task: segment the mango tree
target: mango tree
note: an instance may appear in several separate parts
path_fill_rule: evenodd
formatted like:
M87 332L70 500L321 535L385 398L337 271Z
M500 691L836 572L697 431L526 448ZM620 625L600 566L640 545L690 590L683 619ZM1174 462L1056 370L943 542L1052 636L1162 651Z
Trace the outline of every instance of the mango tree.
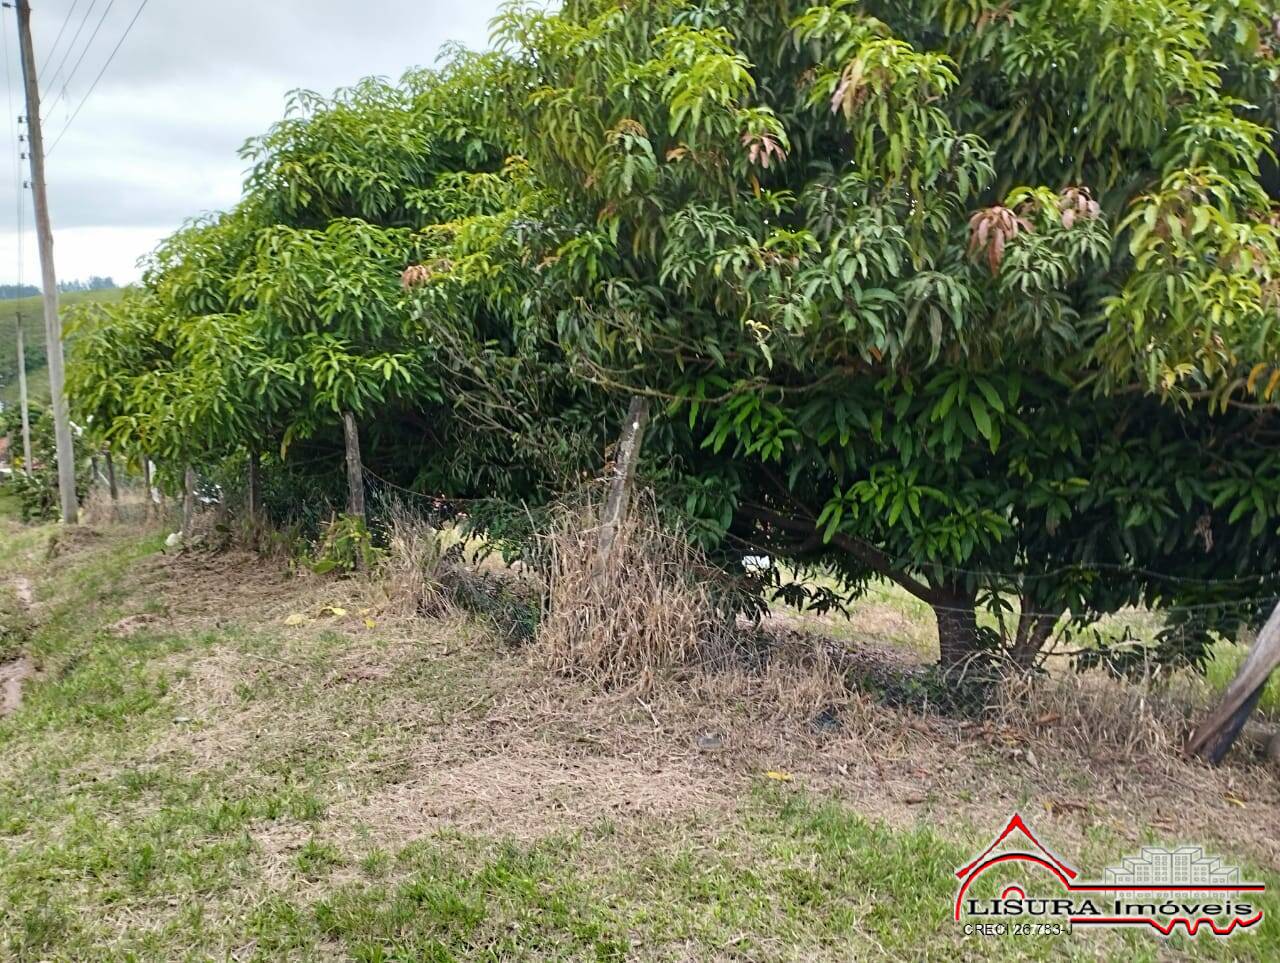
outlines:
M509 3L495 25L508 60L501 99L531 173L522 218L535 225L520 261L533 267L508 323L560 348L576 376L621 398L643 394L665 402L669 417L650 432L648 471L707 544L729 559L761 550L833 573L852 594L888 578L935 607L945 663L965 661L988 640L1031 660L1065 613L1078 628L1134 602L1176 609L1183 620L1159 654L1175 662L1200 659L1211 633L1254 622L1277 591L1275 534L1280 516L1275 301L1280 271L1272 201L1262 186L1275 126L1275 28L1267 8L1251 0L1096 0L1071 6L932 0L900 3L568 0L557 13ZM989 608L1004 631L978 631L978 608Z

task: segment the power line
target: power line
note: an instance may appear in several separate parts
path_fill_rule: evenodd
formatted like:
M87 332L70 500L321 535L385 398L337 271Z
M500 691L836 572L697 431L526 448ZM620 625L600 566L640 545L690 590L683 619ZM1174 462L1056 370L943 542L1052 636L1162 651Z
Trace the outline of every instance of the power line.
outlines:
M46 55L44 67L47 68L55 55L60 42L73 15L81 0L73 0L72 5L67 14L53 44Z
M76 119L103 77L139 19L149 0L142 0L135 14L96 77L45 155L53 152Z
M21 128L14 109L13 88L13 65L9 47L7 23L7 18L0 15L0 40L3 44L8 107L11 127L14 139L13 150L14 170L16 247L17 253L16 276L16 286L20 294L24 270L24 234L25 196L21 169L22 151Z
M48 86L50 88L56 83L59 76L78 40L84 28L88 23L93 11L97 4L98 0L92 0L90 6L81 20L80 24L63 54L59 64L50 78Z
M65 99L68 88L92 47L114 4L115 0L110 0L88 40L82 49L70 72L63 81L54 102L50 107L50 113L60 100Z

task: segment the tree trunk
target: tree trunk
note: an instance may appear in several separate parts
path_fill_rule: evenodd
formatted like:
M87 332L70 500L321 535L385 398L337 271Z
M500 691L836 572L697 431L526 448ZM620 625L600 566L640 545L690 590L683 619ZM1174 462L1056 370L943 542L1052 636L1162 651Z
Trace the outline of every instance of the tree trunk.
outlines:
M1035 667L1035 663L1057 624L1058 616L1025 613L1020 615L1016 638L1010 654L1015 665L1024 672L1029 671Z
M156 478L156 474L158 467L155 463L152 463L152 476L155 493L155 502L157 510L157 514L167 522L168 516L166 497L164 490Z
M601 518L595 577L601 578L607 570L614 548L619 530L626 518L629 509L634 481L636 465L649 418L650 403L647 397L633 396L618 444L609 481L609 488Z
M111 517L113 521L118 520L119 508L119 493L112 452L109 448L104 450L104 457L111 503Z
M1220 704L1200 725L1192 735L1186 750L1189 755L1197 755L1216 765L1224 758L1255 708L1272 673L1280 663L1280 605L1278 605L1255 641L1248 657L1226 691Z
M365 493L358 427L353 412L346 411L342 414L345 442L345 453L348 481L349 494L348 513L366 521Z
M944 670L963 669L977 650L978 634L975 602L958 595L943 605L934 605L934 611L938 630L940 654L939 663Z
M182 529L181 533L184 541L190 539L193 533L195 505L196 474L194 468L189 465L185 469L184 482L184 489L182 515Z

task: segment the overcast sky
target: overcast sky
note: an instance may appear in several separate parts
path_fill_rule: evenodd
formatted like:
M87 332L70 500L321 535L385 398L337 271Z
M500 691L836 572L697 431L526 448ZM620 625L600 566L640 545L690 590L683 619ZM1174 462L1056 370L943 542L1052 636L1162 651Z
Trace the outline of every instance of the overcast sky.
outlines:
M243 142L281 117L286 92L301 87L328 92L369 75L397 77L408 67L433 64L443 42L458 41L470 47L484 47L497 0L150 0L101 82L49 157L47 167L57 269L61 280L108 274L120 282L137 279L136 261L188 217L235 203L245 169L236 152ZM64 50L72 50L56 84L43 93L46 143L52 145L138 9L141 0L33 0L33 33L44 84L57 77ZM0 284L17 280L18 249L11 152L0 153ZM14 114L22 111L13 11L5 8L5 42L11 65ZM28 196L22 280L38 284L39 270ZM62 97L63 82L85 46L89 50ZM13 146L13 124L0 124L0 143ZM47 54L64 22L69 24L51 61ZM68 43L90 10L92 14L73 48ZM108 9L95 43L85 43Z

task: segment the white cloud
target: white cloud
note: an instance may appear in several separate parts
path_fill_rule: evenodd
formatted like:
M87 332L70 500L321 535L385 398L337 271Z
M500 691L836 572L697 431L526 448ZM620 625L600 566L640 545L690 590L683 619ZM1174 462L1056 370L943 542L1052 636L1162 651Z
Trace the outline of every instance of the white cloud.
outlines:
M281 0L225 0L217 4L176 0L151 0L104 79L48 160L50 205L55 227L57 272L62 279L109 274L122 281L136 279L135 262L188 217L229 206L238 198L244 165L236 153L246 138L260 133L282 115L286 92L299 87L329 91L371 75L397 76L412 66L434 63L441 45L451 40L481 48L500 0L478 0L463 5L449 0ZM115 5L91 51L62 98L62 78L45 93L46 139L52 144L137 8L133 0ZM15 281L17 244L11 175L0 151L0 282ZM50 74L62 55L45 64L46 54L74 0L46 0L32 13L38 63ZM33 236L26 239L23 278L29 283L39 276ZM81 3L62 42L64 47L88 4ZM99 8L78 43L82 46L101 12ZM0 142L12 139L7 125L0 125ZM8 38L12 57L14 34L10 20Z

